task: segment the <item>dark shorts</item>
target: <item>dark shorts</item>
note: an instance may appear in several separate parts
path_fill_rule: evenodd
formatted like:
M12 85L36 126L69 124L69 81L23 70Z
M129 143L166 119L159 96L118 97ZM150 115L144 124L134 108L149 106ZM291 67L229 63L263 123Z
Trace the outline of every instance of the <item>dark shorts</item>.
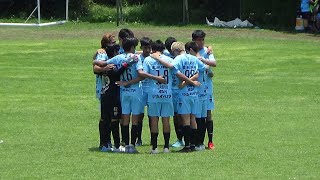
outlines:
M117 98L104 95L101 95L101 118L106 120L117 119L121 119L121 115L122 113L121 109L120 100Z
M311 12L302 12L301 14L303 19L305 19L309 20L311 16Z

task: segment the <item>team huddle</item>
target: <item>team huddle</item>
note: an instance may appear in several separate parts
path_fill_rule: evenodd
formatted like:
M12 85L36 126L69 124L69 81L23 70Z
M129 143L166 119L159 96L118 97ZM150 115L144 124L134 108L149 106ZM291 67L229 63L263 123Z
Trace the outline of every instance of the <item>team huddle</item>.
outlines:
M164 44L161 40L152 41L149 37L140 38L140 45L141 51L136 51L139 41L130 29L121 29L118 35L119 44L116 43L114 34L106 33L101 40L101 49L98 49L93 58L93 70L96 75L96 93L101 105L101 117L99 123L100 143L99 147L102 152L110 152L138 153L137 146L142 145L142 130L145 107L146 107L149 121L150 134L151 154L158 154L159 119L162 119L164 143L163 153L170 153L170 118L173 117L177 141L171 145L175 148L183 147L178 152L188 152L205 150L204 139L208 131L208 149L214 149L213 138L213 124L211 113L214 108L212 72L211 67L216 67L216 61L212 53L212 47L204 46L205 33L201 30L195 30L192 34L192 41L185 43L179 42L173 37L167 38ZM128 132L131 121L131 133ZM111 142L111 133L113 138L113 146Z

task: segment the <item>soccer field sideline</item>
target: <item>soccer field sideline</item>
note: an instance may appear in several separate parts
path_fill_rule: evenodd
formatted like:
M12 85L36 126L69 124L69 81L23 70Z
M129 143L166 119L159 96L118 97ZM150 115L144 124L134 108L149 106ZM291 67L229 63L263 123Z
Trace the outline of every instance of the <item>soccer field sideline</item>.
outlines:
M149 178L193 179L199 176L203 179L241 179L253 178L266 179L289 179L300 178L317 179L320 175L318 171L319 165L319 112L319 67L320 59L316 52L320 41L319 37L302 34L289 34L264 30L228 30L202 27L208 34L206 44L212 44L218 63L215 73L214 83L217 108L214 113L215 121L215 141L217 145L216 150L187 154L172 153L168 155L160 154L154 157L147 154L151 147L147 144L149 134L147 121L144 124L143 139L146 145L138 149L143 153L136 155L99 153L95 148L98 144L98 104L94 96L94 76L92 72L91 60L93 53L98 46L102 34L106 31L118 31L112 25L94 24L69 24L65 26L27 29L21 28L0 28L0 80L1 84L0 93L0 140L4 141L0 146L0 154L1 160L0 179L31 178L87 178L94 179L107 177L116 178L151 179ZM198 26L184 27L160 27L136 25L130 27L139 38L145 34L154 39L163 39L171 35L184 42L189 41L192 31ZM176 139L172 128L171 143ZM164 143L160 134L160 145ZM158 30L158 34L152 30Z

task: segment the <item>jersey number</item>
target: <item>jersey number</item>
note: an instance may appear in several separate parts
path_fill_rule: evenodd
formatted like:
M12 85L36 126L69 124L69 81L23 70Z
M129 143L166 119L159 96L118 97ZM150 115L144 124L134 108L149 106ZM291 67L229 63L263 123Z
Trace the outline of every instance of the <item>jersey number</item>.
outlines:
M122 80L127 81L128 81L132 80L131 69L127 68L129 69L124 70L126 71L120 76L122 76Z
M185 72L185 76L189 78L191 78L195 73L195 71L193 70L186 70Z
M166 84L168 84L169 78L168 74L169 74L168 70L164 70L163 75L164 79L166 80ZM160 70L156 70L158 75L159 77L160 75ZM156 84L160 84L158 81Z

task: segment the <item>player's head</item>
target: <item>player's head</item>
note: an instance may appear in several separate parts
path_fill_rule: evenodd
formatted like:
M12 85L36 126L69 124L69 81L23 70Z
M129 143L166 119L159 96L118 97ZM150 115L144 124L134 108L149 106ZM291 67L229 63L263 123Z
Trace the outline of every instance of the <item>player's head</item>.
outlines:
M120 48L119 44L111 44L113 45L108 45L105 50L106 50L106 52L109 58L111 58L119 54L119 50Z
M168 51L172 54L171 49L172 42L173 43L178 41L173 37L168 37L165 41L165 46Z
M162 53L164 51L165 47L164 43L160 40L157 40L151 43L152 52L161 52Z
M185 45L185 48L186 52L190 54L195 55L199 52L200 48L199 47L195 41L189 41L191 42L187 42Z
M143 56L146 57L150 55L152 47L151 49L151 45L152 41L151 39L147 37L144 37L140 39L140 43L141 45L140 47L143 52Z
M122 46L125 52L129 52L133 53L135 52L135 48L138 44L138 39L133 37L127 37L129 38L124 38L122 44Z
M173 44L172 42L171 49L171 50L174 56L178 56L179 55L183 52L185 51L185 47L184 43L180 42L174 42Z
M120 30L118 34L119 44L122 45L122 41L126 38L133 38L134 36L134 34L130 29L124 28Z
M104 48L104 50L107 46L112 45L116 43L115 38L115 36L113 34L109 33L105 33L102 38L101 41L101 48Z
M204 31L200 30L195 30L192 34L192 41L195 41L198 45L201 50L204 46L204 40L206 36L206 33Z

